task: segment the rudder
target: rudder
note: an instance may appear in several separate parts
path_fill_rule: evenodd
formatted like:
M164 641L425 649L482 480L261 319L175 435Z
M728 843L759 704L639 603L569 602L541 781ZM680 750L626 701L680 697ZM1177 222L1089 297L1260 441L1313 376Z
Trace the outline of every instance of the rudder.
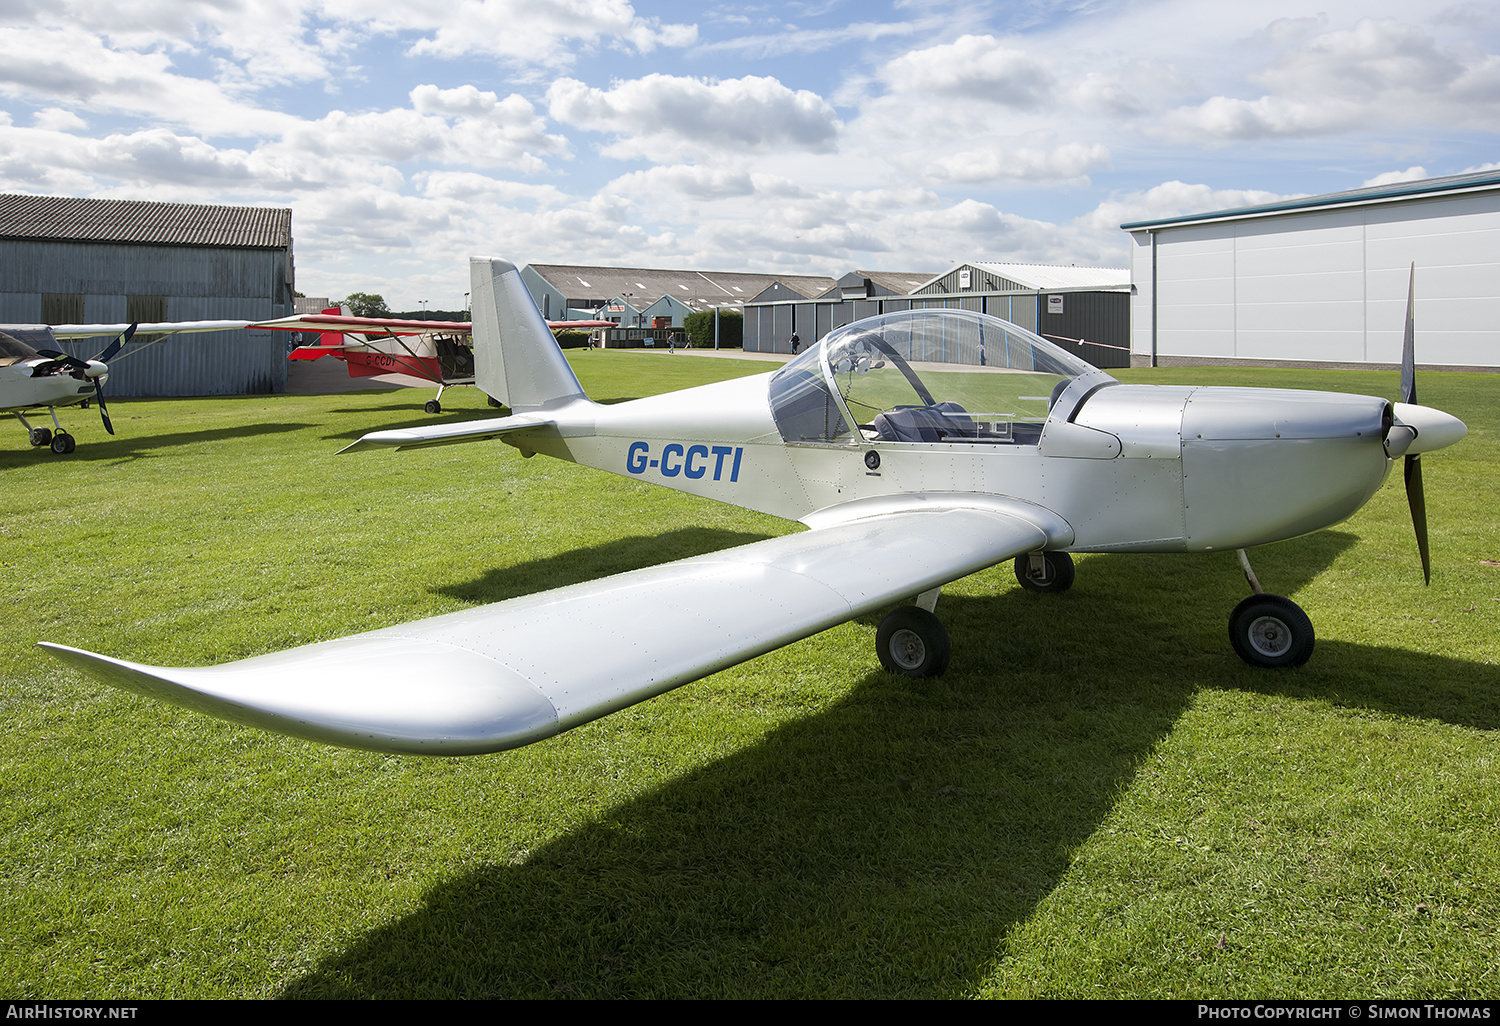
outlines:
M551 408L585 398L583 390L514 265L500 258L471 257L471 292L476 383L482 391L519 412Z

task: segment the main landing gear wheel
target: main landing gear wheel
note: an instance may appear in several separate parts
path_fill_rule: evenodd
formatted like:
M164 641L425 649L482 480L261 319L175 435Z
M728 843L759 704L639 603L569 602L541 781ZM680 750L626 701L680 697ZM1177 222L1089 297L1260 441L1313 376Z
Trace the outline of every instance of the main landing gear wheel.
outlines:
M29 440L31 445L37 447L48 445L52 438L52 433L50 429L42 428L31 428L29 432Z
M1069 554L1065 552L1042 552L1043 569L1038 577L1031 576L1031 558L1029 554L1023 554L1016 559L1014 565L1016 578L1023 588L1036 592L1060 593L1069 589L1075 581L1075 567Z
M441 412L441 405L438 400L434 399L426 402L424 406L425 412L432 414L436 414Z
M72 453L76 448L76 441L72 436L64 432L59 432L50 439L50 449L55 454L65 454Z
M878 627L876 642L880 662L887 671L914 677L937 677L945 671L951 658L951 643L945 628L934 614L915 606L902 606L890 613Z
M1291 600L1273 594L1257 594L1245 599L1234 610L1229 621L1230 640L1237 654L1248 664L1270 668L1300 666L1308 660L1314 650L1315 638L1312 623L1303 610Z

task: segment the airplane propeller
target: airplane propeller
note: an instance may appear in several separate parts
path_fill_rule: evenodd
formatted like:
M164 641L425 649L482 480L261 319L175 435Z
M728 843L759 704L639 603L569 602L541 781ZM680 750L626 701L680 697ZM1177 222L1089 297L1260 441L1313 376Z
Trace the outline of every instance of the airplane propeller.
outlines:
M111 435L115 434L106 407L103 388L103 379L108 373L107 361L115 356L135 334L138 324L133 323L104 350L92 359L86 361L56 350L38 350L39 355L52 358L54 366L66 368L80 373L75 375L94 382L95 400L98 404L104 428Z
M1420 457L1420 453L1407 453L1404 463L1404 480L1424 575L1424 583L1430 585L1430 558L1424 493ZM1418 405L1415 382L1414 337L1414 266L1413 262L1409 284L1408 304L1405 323L1401 375L1401 403L1410 406Z
M1390 414L1385 439L1385 448L1390 459L1404 454L1404 480L1425 581L1430 585L1430 554L1420 456L1423 451L1441 446L1462 437L1462 433L1449 437L1451 419L1436 411L1426 410L1418 404L1415 380L1414 334L1414 262L1410 277L1401 366L1400 399ZM1419 444L1418 440L1425 429L1432 436Z
M91 368L97 366L99 370L91 373L86 371L86 375L94 382L96 399L98 403L103 424L107 432L111 435L115 433L106 408L103 387L103 377L107 372L107 362L116 355L133 336L137 328L137 323L132 323L121 336L117 337L108 347L89 362Z

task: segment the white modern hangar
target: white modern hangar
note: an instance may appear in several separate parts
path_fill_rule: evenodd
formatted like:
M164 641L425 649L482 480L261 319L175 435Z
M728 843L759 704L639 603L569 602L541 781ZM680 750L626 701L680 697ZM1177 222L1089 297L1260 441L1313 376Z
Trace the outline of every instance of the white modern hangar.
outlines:
M745 308L744 348L749 351L790 353L789 338L795 332L804 346L820 339L832 330L857 319L911 309L956 308L991 314L1035 331L1099 367L1127 366L1129 362L1129 273L1127 269L973 261L959 264L942 273L853 271L820 294L802 297L774 287L756 296Z
M57 324L154 322L225 319L260 320L292 313L294 284L290 209L23 195L0 195L0 323ZM173 337L155 342L139 336L110 365L109 393L116 396L165 396L270 393L285 391L287 333L265 331L236 331ZM108 338L58 344L85 359L104 347Z
M1371 187L1262 205L1121 225L1131 235L1132 363L1137 366L1259 362L1305 366L1395 367L1400 362L1410 267L1415 264L1415 320L1418 363L1453 369L1500 368L1500 169L1482 172Z

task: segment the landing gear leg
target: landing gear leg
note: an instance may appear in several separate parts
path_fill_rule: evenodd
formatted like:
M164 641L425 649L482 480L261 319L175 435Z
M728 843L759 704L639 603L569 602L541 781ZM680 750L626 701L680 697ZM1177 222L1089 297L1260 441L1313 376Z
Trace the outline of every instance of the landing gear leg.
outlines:
M1311 656L1315 643L1314 629L1308 616L1297 604L1286 598L1263 591L1250 565L1244 550L1240 548L1238 555L1247 580L1255 593L1237 605L1229 620L1230 641L1237 654L1248 664L1268 668L1301 666Z
M16 416L28 433L28 440L32 446L37 447L48 445L52 437L52 432L44 427L33 427L18 410Z

